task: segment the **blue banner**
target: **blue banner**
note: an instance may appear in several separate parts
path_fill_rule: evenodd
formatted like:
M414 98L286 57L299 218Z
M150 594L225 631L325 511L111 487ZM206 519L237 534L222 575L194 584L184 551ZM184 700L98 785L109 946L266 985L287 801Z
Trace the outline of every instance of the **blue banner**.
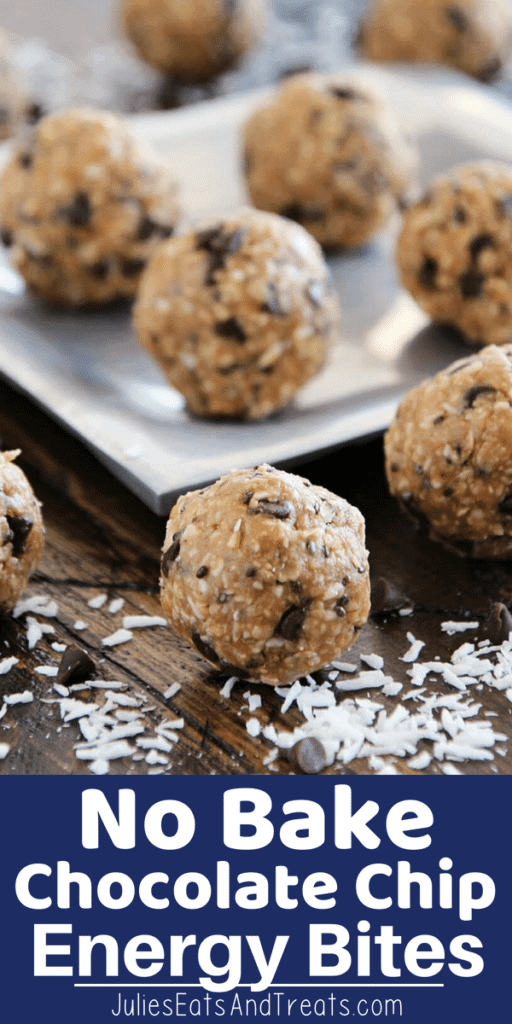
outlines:
M507 778L254 777L250 778L120 778L20 777L2 779L1 944L2 1019L10 1024L51 1020L55 1024L148 1020L275 1020L397 1018L410 1023L508 1020L510 952L510 784Z

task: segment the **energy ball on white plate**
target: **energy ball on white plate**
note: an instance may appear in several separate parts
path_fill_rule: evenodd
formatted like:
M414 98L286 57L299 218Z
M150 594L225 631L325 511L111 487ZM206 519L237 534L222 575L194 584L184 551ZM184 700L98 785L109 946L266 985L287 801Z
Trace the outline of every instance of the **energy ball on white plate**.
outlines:
M171 240L160 248L142 278L134 313L134 323L141 342L160 363L171 385L183 394L190 412L203 416L258 419L286 406L302 385L320 369L338 322L339 312L337 301L329 285L329 272L317 242L301 227L278 216L246 208Z
M434 320L455 325L465 336L466 341L475 344L503 343L512 340L512 166L490 161L459 166L435 179L424 196L405 213L397 250L397 261L403 284L418 303Z
M26 587L31 573L39 562L42 554L44 542L44 529L40 506L24 473L14 462L20 451L0 452L0 610L5 611L11 610Z
M356 247L367 241L385 224L406 194L416 166L415 156L400 134L392 111L380 97L345 75L324 75L308 73L290 77L272 99L250 117L244 129L244 167L249 194L255 207L275 212L299 222L325 247Z
M390 489L408 513L421 524L428 524L431 536L459 554L479 558L512 559L512 345L499 347L489 345L479 353L458 361L410 391L401 402L395 419L385 437L386 471Z
M499 72L510 51L512 19L509 3L505 0L385 0L371 0L361 21L357 41L364 55L375 61L405 61L449 64L487 83Z
M369 614L369 576L363 516L342 498L295 475L263 465L252 470L234 470L209 487L180 497L170 514L162 556L161 597L163 608L177 632L186 637L209 662L219 669L244 679L254 679L273 685L286 684L325 665L350 646Z
M264 27L266 0L121 0L121 12L124 29L142 59L163 73L183 82L199 83L210 80L235 66L243 55L259 40Z
M32 132L17 145L0 179L0 220L2 241L10 248L14 265L34 292L48 302L71 307L133 297L141 274L149 258L161 242L172 234L178 217L175 179L167 165L137 142L121 117L88 108L78 108L45 117Z

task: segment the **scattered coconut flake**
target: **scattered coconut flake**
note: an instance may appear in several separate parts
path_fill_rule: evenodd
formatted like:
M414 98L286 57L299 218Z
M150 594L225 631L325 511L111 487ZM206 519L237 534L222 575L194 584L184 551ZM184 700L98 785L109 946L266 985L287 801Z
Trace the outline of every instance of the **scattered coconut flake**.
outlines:
M42 638L44 634L55 633L55 628L47 623L39 623L33 616L27 615L26 621L27 627L27 639L28 647L31 651Z
M56 682L53 686L54 691L58 693L62 697L69 697L69 689L62 684Z
M2 703L2 707L0 709L0 720L6 715L7 711L7 705L6 703Z
M117 614L123 607L125 603L125 599L121 598L114 598L110 603L108 607L108 612L112 615Z
M444 774L449 775L462 775L465 774L458 769L452 763L447 763L440 766Z
M471 630L478 629L480 625L478 621L453 621L449 620L441 623L441 630L449 635L454 635L455 633L462 632L466 630Z
M512 702L512 688L511 688L507 690L505 694L506 698L511 702Z
M260 694L253 694L249 693L247 697L249 709L250 712L253 712L257 710L262 707L262 700Z
M387 765L375 774L380 775L398 775L400 774L394 766L390 765Z
M102 758L98 758L90 763L89 768L90 771L97 775L103 775L108 773L110 769L109 761Z
M1 760L5 759L11 748L9 744L5 743L0 743L0 760Z
M148 776L154 776L161 775L165 772L163 768L150 768L148 771Z
M107 761L124 757L129 756L133 753L134 749L126 740L119 740L111 743L107 742L94 748L80 748L75 751L75 755L77 759L94 761L98 759Z
M108 599L108 595L106 593L102 593L87 601L88 607L95 609L101 609Z
M185 723L183 717L176 719L165 719L157 726L155 731L158 733L162 733L168 730L183 729Z
M156 749L167 753L173 751L172 742L162 736L157 736L153 737L140 737L136 740L137 746L143 749Z
M123 627L127 630L138 628L145 628L159 626L166 626L168 623L167 619L160 616L138 615L128 615L123 617Z
M233 676L228 678L224 685L220 691L220 695L226 699L230 699L232 690L234 686L238 681L238 677Z
M246 729L250 736L255 737L259 736L262 728L261 724L257 718L253 717L248 719L246 723Z
M81 620L76 620L73 628L77 631L82 631L86 629L87 628L87 624L85 621Z
M331 662L333 668L339 671L344 672L355 673L357 670L357 666L358 665L346 662L341 662L336 660Z
M264 766L268 766L272 765L277 758L279 752L277 747L273 747L267 756L263 759L262 763Z
M370 668L375 669L382 669L384 666L384 660L381 656L371 653L373 654L360 654L360 660L367 664Z
M142 701L141 698L136 698L127 694L121 693L109 693L109 699L113 705L120 705L124 707L139 707Z
M399 617L400 616L405 617L410 616L412 615L414 610L413 607L405 607L407 608L402 608L398 610Z
M416 770L421 770L426 768L431 764L432 758L428 751L424 750L414 757L408 759L407 763L408 767L412 768Z
M403 688L403 684L395 681L390 682L385 684L382 688L382 692L384 696L393 697L397 695Z
M133 638L133 634L128 628L120 628L112 634L102 639L100 644L103 646L112 647L129 641Z
M177 682L174 682L163 695L164 699L166 700L170 699L176 695L181 689L181 684Z
M19 661L19 659L13 656L2 659L0 662L0 675L4 675L8 673Z
M3 696L3 701L10 706L18 704L24 704L33 702L34 696L31 691L26 690L20 693L8 694Z
M76 719L80 718L86 714L89 715L98 709L98 705L83 702L73 698L65 698L58 701L60 708L61 717L66 723Z
M44 665L42 666L37 666L34 670L37 674L48 677L53 677L57 676L58 672L58 666Z
M13 610L12 614L15 619L28 612L33 612L48 618L56 617L58 613L58 606L56 602L44 595L35 595L18 601Z
M402 661L408 663L412 663L416 661L421 651L425 645L423 641L416 639L411 632L407 632L407 638L411 646L400 659Z
M379 669L360 672L358 676L349 680L340 680L336 682L336 689L345 692L353 691L363 689L380 687L389 683L393 683L394 681L391 676L387 676Z
M368 761L369 766L372 770L377 771L385 767L385 761L381 758L374 756L372 756Z
M66 650L68 645L62 643L56 642L52 642L51 647L52 649L57 652L62 653Z
M169 763L169 759L165 755L161 754L154 748L151 748L145 758L146 763L150 765L166 765Z
M94 680L88 680L83 683L77 684L77 688L82 688L84 687L109 690L114 690L125 689L127 684L121 681L96 679Z

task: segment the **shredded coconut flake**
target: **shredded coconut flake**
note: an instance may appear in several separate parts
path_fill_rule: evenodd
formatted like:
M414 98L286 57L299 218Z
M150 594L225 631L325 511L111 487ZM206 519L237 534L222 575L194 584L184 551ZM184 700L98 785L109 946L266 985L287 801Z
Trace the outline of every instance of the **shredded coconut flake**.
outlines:
M24 692L5 695L3 696L3 700L7 705L11 705L31 703L34 699L34 695L31 691L25 690Z
M117 614L123 607L126 601L122 598L114 598L110 603L108 607L108 612L112 615Z
M106 593L102 593L87 601L88 608L97 609L101 609L108 599L108 595Z
M37 666L34 670L37 674L48 677L55 677L58 673L58 666L42 665L44 666Z
M262 729L261 724L257 718L253 717L248 719L246 723L246 729L250 736L255 737L260 735Z
M51 618L56 617L58 613L58 606L56 602L44 595L35 595L18 601L12 613L14 619L29 612L33 612L44 617Z
M5 658L0 661L0 675L4 675L8 673L20 660L14 656Z
M123 626L127 631L136 628L146 628L160 626L167 626L167 619L159 616L139 615L128 616L128 615L123 617Z
M165 700L171 699L173 697L179 692L181 688L181 684L177 682L173 683L163 695Z
M101 643L102 646L111 647L130 641L133 637L133 633L127 628L121 628L110 635L102 639Z
M453 621L449 620L441 623L441 629L449 635L451 635L468 630L474 630L479 628L479 621Z
M11 748L9 744L5 743L0 743L0 760L1 760L5 759Z

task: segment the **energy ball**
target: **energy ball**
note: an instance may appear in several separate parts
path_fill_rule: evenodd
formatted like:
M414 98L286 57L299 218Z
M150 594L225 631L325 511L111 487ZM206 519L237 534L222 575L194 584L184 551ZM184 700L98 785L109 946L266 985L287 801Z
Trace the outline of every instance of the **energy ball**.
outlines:
M506 0L458 0L454 3L444 0L373 0L362 18L356 43L367 58L377 61L405 61L449 64L485 82L490 81L501 69L510 49L512 21L510 7Z
M24 473L13 463L20 451L0 452L0 610L8 611L13 608L26 586L31 573L41 559L44 542L44 529L40 506Z
M178 81L192 83L205 82L234 67L245 53L259 40L264 27L266 0L122 0L121 11L124 29L142 59L158 70Z
M363 518L360 512L338 496L295 475L263 465L251 470L234 470L206 489L191 492L180 498L170 514L162 556L161 603L173 626L216 668L244 679L258 680L273 685L286 684L325 665L350 646L369 614L369 577Z
M16 148L0 179L0 218L2 242L11 249L13 264L37 295L54 304L73 307L132 297L147 261L161 242L173 233L178 214L175 197L176 185L169 168L137 143L120 117L85 108L71 110L46 117Z
M397 250L398 265L403 283L418 303L434 320L454 325L464 334L467 341L473 344L504 343L512 339L512 166L489 162L458 167L436 178L422 199L405 213Z
M420 524L428 524L431 536L459 554L479 558L512 559L512 345L502 347L488 346L479 353L458 361L412 390L405 396L385 437L386 471L391 492Z
M325 75L307 73L291 77L283 84L273 99L249 118L244 131L244 165L247 187L255 207L275 212L299 222L325 247L356 247L371 239L387 221L408 189L415 167L415 155L401 137L392 112L380 97L343 75Z
M303 228L278 216L244 208L234 214L176 238L161 247L143 276L134 313L134 324L143 345L158 359L170 384L183 394L189 409L199 416L259 419L286 405L301 387L321 366L339 318L338 303L329 285L329 272L318 245Z

